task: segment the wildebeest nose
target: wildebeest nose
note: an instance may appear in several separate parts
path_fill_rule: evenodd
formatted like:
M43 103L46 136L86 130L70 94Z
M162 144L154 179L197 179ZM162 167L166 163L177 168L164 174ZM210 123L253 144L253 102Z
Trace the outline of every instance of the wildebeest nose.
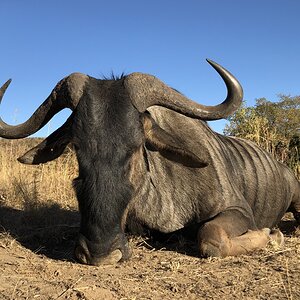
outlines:
M96 255L94 254L90 251L85 238L84 236L80 234L79 237L78 244L77 244L74 252L75 256L75 257L80 263L98 266L101 265L106 265L118 263L123 257L123 253L120 249L116 249L112 251L106 255Z

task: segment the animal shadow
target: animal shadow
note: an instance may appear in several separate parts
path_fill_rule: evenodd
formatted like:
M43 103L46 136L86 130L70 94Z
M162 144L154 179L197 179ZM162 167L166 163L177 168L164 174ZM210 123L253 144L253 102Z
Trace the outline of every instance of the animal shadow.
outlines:
M199 229L200 225L196 224L195 226L189 226L171 233L162 233L158 231L150 230L146 230L141 234L135 234L138 236L142 236L142 241L138 243L151 250L155 249L158 250L165 250L179 253L194 257L199 257L199 250L197 246L197 233Z
M7 232L23 246L38 254L42 254L50 258L58 260L74 261L73 252L79 229L80 217L78 212L64 209L57 204L49 204L30 209L21 210L6 206L0 202L0 233Z
M279 222L278 227L282 233L286 236L293 236L295 233L300 224L298 224L296 220L291 217L289 213L287 213L283 219Z
M62 208L59 204L55 203L46 204L21 210L7 206L0 200L0 233L8 233L23 246L38 254L42 254L48 257L56 260L75 261L73 252L78 236L80 221L80 215L78 211L70 210ZM195 257L199 257L199 251L197 248L197 232L200 225L196 224L195 226L190 226L172 233L166 234L151 230L144 230L143 233L139 232L127 232L129 236L135 237L142 236L142 241L136 242L150 249L163 249L176 252ZM293 218L284 219L278 224L278 228L287 236L292 235L298 225Z
M0 233L7 233L24 247L35 253L44 255L52 259L68 261L75 261L73 250L78 237L80 222L80 216L79 212L65 209L56 203L45 204L34 206L30 205L23 210L10 207L5 205L4 201L0 201ZM180 230L173 233L165 234L154 231L147 231L146 235L143 235L143 240L148 247L158 249L164 249L194 256L198 256L193 230L188 229ZM128 235L134 237L140 236L139 233L126 232Z

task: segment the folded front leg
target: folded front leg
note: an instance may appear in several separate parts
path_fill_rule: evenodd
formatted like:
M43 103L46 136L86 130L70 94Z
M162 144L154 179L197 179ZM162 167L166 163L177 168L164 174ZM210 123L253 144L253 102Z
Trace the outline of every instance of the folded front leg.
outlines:
M241 212L235 210L231 210L220 214L210 221L206 222L199 230L198 235L198 242L200 254L205 257L209 256L218 257L235 256L243 254L247 254L256 250L265 248L270 240L275 240L280 246L283 242L283 235L279 230L271 232L270 228L265 228L258 230L253 224L249 218L245 218Z

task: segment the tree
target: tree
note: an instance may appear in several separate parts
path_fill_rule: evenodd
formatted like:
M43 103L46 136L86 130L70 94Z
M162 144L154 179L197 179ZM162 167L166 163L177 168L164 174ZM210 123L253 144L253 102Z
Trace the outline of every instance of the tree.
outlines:
M300 180L300 96L293 97L284 95L279 95L279 102L271 102L264 98L257 99L255 107L246 107L244 102L242 107L227 119L230 123L224 129L224 135L231 135L251 140L255 142L260 146L269 152L279 161L284 163L294 170L296 175Z

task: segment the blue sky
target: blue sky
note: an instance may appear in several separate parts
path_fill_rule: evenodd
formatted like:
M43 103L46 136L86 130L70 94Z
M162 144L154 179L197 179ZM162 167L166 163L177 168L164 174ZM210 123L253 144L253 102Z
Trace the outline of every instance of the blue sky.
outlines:
M15 124L25 121L47 96L58 81L70 73L78 71L98 78L111 73L130 73L135 71L153 74L197 102L213 105L223 101L226 95L226 88L215 71L204 60L210 58L221 64L233 73L242 84L247 105L254 105L256 98L264 97L275 102L278 94L300 95L300 26L299 22L300 0L187 0L181 1L167 0L135 1L128 0L100 1L53 0L49 1L17 0L0 0L1 53L0 60L0 81L2 85L8 78L14 79L1 104L0 115L8 123ZM45 128L36 134L44 137L62 124L69 112L65 111L58 114ZM211 122L212 128L222 133L225 121Z

